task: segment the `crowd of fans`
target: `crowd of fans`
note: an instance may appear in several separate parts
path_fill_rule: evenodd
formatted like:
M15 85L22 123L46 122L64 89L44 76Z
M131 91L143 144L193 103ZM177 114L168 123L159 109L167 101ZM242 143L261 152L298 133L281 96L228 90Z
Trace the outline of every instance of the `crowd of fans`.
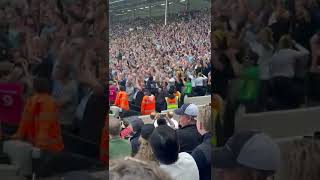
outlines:
M126 159L141 163L142 166L150 165L150 170L145 171L156 171L152 168L160 168L166 175L169 179L176 180L207 180L211 179L211 173L212 133L213 121L211 113L211 106L209 105L199 108L193 104L185 104L172 112L164 115L154 113L150 115L153 123L146 123L141 119L137 117L132 117L128 119L128 127L131 131L128 132L124 125L125 122L113 117L109 118L109 144L110 174L116 174L120 177L132 176L131 172L121 172L119 168L113 170L113 167L122 166L121 160ZM177 121L170 114L175 113L178 117L179 126L177 129L172 121ZM136 178L142 175L136 174ZM154 179L160 179L150 176Z
M7 1L0 1L0 72L1 100L0 104L2 140L18 140L29 143L36 148L54 153L67 151L62 132L72 133L98 144L106 115L107 100L106 93L107 89L106 78L107 65L106 60L106 38L107 26L105 1L99 0L13 0ZM21 151L22 148L17 148L11 152ZM14 119L10 118L12 114L18 115ZM94 124L102 124L93 128ZM11 109L18 110L12 113Z
M319 15L319 1L315 0L302 0L284 1L280 0L270 1L252 1L248 0L226 1L215 0L213 7L214 18L212 35L213 55L213 93L221 96L224 101L224 134L225 140L233 134L234 122L236 111L240 105L244 108L246 112L258 112L274 110L292 109L313 104L319 102L319 42L320 44L319 24L320 20Z
M143 114L149 114L152 112L144 113L142 109L143 97L147 91L146 95L150 96L151 94L155 96L155 110L159 112L163 110L170 109L168 103L165 98L173 94L179 95L179 106L183 105L183 100L185 96L202 96L210 93L211 79L211 64L210 60L211 56L210 49L210 13L207 9L201 12L193 12L188 15L172 15L169 19L167 25L164 25L163 18L138 19L129 23L119 22L111 25L110 31L109 62L110 70L109 74L110 84L116 86L118 90L122 90L127 94L130 107L125 108L112 100L116 100L115 93L110 93L110 103L127 110L139 111Z
M23 103L26 103L34 93L33 79L42 79L48 81L48 94L53 97L58 109L58 119L60 124L65 127L71 127L76 119L81 120L83 119L87 103L92 96L103 96L106 76L105 75L106 69L105 41L106 24L105 19L105 2L96 0L90 2L78 0L77 1L51 0L42 1L32 0L16 0L12 1L2 1L0 12L1 20L0 44L1 52L1 83L16 83L23 87Z

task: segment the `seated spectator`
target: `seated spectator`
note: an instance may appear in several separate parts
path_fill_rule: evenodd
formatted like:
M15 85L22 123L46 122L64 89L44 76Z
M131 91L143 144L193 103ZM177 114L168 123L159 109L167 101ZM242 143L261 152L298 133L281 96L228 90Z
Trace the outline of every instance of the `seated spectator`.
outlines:
M169 175L160 169L157 165L150 163L149 163L132 158L128 158L125 160L110 161L109 172L109 179L112 180L123 180L136 179L157 180L172 180Z
M155 155L160 164L160 168L166 172L171 176L173 180L199 180L199 173L197 165L195 161L190 154L183 152L179 154L179 146L177 132L171 128L167 126L158 126L154 131L150 137L150 144Z
M130 141L132 149L132 156L135 156L139 149L140 143L139 145L139 140L141 133L141 129L144 124L144 122L139 117L135 116L134 117L130 117L128 121L129 121L129 126L131 130L132 128L132 133L130 139Z
M130 156L131 154L131 148L129 142L126 140L120 139L119 132L120 134L120 121L117 119L110 117L109 120L109 158L110 160L115 159L123 158L126 156Z
M211 162L212 144L212 131L214 123L214 119L212 119L211 110L211 106L207 105L203 108L202 108L197 119L197 127L198 131L202 136L203 140L201 144L196 147L191 154L194 159L196 162L199 170L200 180L211 180L211 166L212 160Z
M216 168L219 177L224 179L233 180L267 180L270 178L274 177L275 173L279 170L280 162L280 150L277 144L274 143L272 139L263 133L256 132L252 131L244 132L237 133L229 139L225 146L221 148L214 149L212 156L213 167Z
M177 130L177 134L179 141L180 148L180 152L186 152L191 153L194 149L196 147L200 144L202 140L201 136L197 130L196 123L196 118L198 115L198 111L199 113L198 107L194 104L183 104L181 108L174 110L174 113L180 116L179 119L179 124L181 128Z
M13 138L25 141L42 150L54 152L59 152L63 150L64 146L61 134L61 129L58 117L57 107L53 98L50 94L50 87L49 80L41 78L34 79L34 84L35 94L28 99L25 105L23 114L17 131Z
M139 144L140 144L138 152L135 156L135 158L139 159L143 161L152 161L156 162L156 159L152 151L149 141L149 137L150 137L152 133L155 128L152 124L145 124L144 126L143 124L141 131L141 135L139 139Z

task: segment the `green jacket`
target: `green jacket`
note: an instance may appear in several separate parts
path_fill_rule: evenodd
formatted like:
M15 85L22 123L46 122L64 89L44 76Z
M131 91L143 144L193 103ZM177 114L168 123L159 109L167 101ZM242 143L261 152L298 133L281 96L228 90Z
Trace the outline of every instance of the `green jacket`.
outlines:
M241 85L240 94L240 98L239 96L240 101L255 101L259 93L260 82L259 77L259 72L258 67L254 66L253 67L249 67L244 69L241 75L242 84Z
M126 157L131 155L131 146L127 140L121 139L119 138L121 137L115 137L117 138L110 139L109 142L109 158L110 160L114 159L118 159Z
M185 90L184 93L188 95L192 93L192 83L190 82L186 82L185 86Z

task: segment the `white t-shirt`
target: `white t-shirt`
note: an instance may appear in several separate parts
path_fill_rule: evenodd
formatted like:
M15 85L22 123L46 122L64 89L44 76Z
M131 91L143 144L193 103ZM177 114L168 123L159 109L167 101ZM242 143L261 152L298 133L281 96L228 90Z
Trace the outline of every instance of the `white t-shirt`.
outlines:
M179 153L179 155L178 160L174 163L170 165L168 165L160 164L160 168L171 176L173 180L199 180L199 171L197 165L195 161L191 155L185 152L181 152L183 153Z

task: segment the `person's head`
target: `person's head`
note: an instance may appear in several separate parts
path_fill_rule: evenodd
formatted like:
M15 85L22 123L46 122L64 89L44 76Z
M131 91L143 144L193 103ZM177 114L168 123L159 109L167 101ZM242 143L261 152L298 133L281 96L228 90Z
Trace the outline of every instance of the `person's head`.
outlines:
M174 112L177 115L179 115L179 124L183 127L189 125L196 124L196 118L198 115L199 111L198 107L194 104L192 104L188 103L181 106L181 108L175 109Z
M51 87L49 79L40 77L36 78L35 78L33 82L34 89L36 93L41 93L50 94L51 90Z
M124 86L120 86L120 91L125 91L126 89L126 87Z
M211 112L211 106L209 105L205 105L205 106L200 108L199 110L199 114L197 120L197 126L198 132L202 135L203 135L208 132L212 132L212 131L214 127L214 121Z
M109 170L109 179L112 180L131 180L136 179L155 180L171 180L170 176L159 168L159 166L154 163L142 161L137 159L131 158L127 158L124 160L114 160L110 161Z
M178 139L177 134L175 130L168 126L160 126L156 128L155 129L149 139L150 144L152 148L152 150L156 157L159 162L163 164L167 164L167 165L175 163L178 159L179 149Z
M150 115L150 119L153 120L155 120L158 116L159 115L155 112L152 112Z
M174 116L174 112L172 111L168 111L167 114L166 114L169 119L173 118Z
M109 135L111 138L114 137L118 137L120 135L121 125L120 120L119 120L114 117L109 117Z
M216 168L219 175L222 180L266 180L274 175L279 168L281 159L281 155L280 150L277 144L268 136L260 132L250 131L240 132L233 135L227 142L224 147L218 148L215 149L212 154L213 156L214 168Z
M141 131L141 135L139 139L140 147L139 145L139 150L135 157L136 158L145 161L156 161L156 159L152 151L149 141L149 139L151 135L155 128L153 124L145 124L144 126L143 124Z
M214 49L223 50L227 49L227 39L226 35L223 31L219 30L215 31L214 31L212 35L212 44Z
M160 126L164 126L162 125L166 126L167 124L167 120L165 118L161 117L158 119L157 120L157 125Z
M274 40L273 39L273 34L272 30L268 27L264 28L263 28L259 31L258 36L258 40L263 44L273 44Z
M293 41L291 37L289 36L291 35L284 35L280 38L278 48L281 49L291 49L293 46Z
M137 116L132 116L134 117L130 117L128 120L129 124L129 126L133 131L135 133L141 132L141 129L144 124L143 120Z
M59 64L57 67L56 73L55 71L53 75L54 77L54 79L59 80L65 80L69 78L70 76L70 66L66 64Z
M147 96L151 96L151 94L150 90L146 89L144 89L144 95Z

